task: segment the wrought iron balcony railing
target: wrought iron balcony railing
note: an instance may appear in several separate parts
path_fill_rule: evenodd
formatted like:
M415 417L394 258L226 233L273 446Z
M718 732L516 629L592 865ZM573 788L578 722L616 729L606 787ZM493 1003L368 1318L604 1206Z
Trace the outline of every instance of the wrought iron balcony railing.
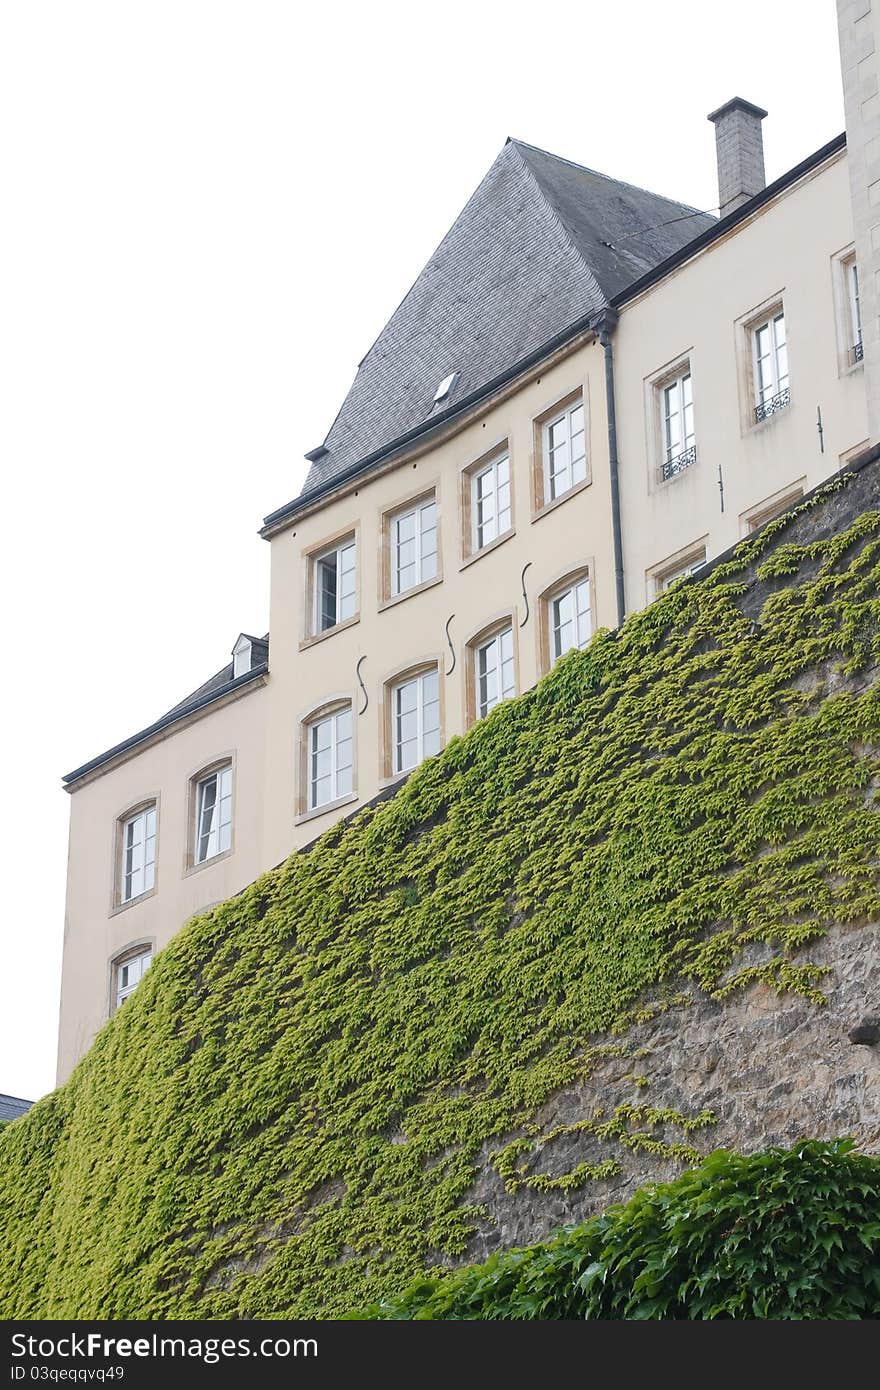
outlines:
M854 365L863 360L863 344L860 340L849 349L849 357L850 365Z
M667 480L675 476L696 462L696 445L692 446L674 457L665 459L661 468L662 480Z
M754 413L757 424L771 417L787 407L790 403L790 388L786 388L767 400L756 405Z

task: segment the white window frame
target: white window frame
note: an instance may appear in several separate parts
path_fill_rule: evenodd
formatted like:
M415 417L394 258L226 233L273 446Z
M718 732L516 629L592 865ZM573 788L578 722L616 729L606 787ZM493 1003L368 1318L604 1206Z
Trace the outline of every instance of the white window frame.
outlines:
M233 649L233 680L251 670L252 660L252 644L249 638L242 634L237 641Z
M391 742L393 775L397 776L412 770L423 762L426 757L435 755L442 746L441 736L439 668L435 665L418 673L395 682L391 689ZM403 742L400 736L400 723L401 715L399 704L403 690L416 685L416 760L408 765L403 765L401 753ZM426 702L425 697L426 682L432 679L435 683L436 698L437 714L437 729L426 731L432 734L436 732L436 748L426 752L425 745L426 732L425 725Z
M313 597L312 606L312 634L318 636L329 631L356 615L357 611L357 536L352 534L311 556ZM335 557L337 582L336 587L334 621L324 626L322 622L323 613L322 594L322 564L331 558ZM354 577L351 594L343 595L341 582L343 555L350 550L354 553L351 571ZM351 602L351 612L342 613L343 604L349 598Z
M477 719L481 719L503 701L516 696L516 653L514 643L513 624L509 623L495 630L492 635L478 642L473 648L474 676L474 706ZM497 679L498 697L491 701L483 699L482 688L490 673L487 657L491 652L494 664L491 669ZM511 677L509 687L502 684L504 667L507 663L510 667ZM509 639L510 649L509 657L504 657L504 638Z
M857 260L853 257L845 265L850 316L850 342L847 349L857 360L861 360L857 354L863 346L863 331L861 315L861 303Z
M112 974L113 1008L113 1013L133 994L153 960L153 947L147 946L142 949L130 952L114 961ZM138 966L137 979L123 986L120 982L121 972L125 969L130 969L134 965Z
M547 614L550 657L551 666L571 649L583 650L588 644L593 634L592 600L591 586L589 574L582 574L571 582L551 592L547 599L548 609ZM562 650L558 638L563 625L557 622L557 605L563 602L566 598L570 598L573 605L573 616L572 621L576 640ZM586 607L580 606L580 591L586 591Z
M773 311L753 324L750 330L754 379L754 405L758 411L784 392L790 391L790 372L786 316L784 306L779 304ZM766 328L768 332L770 349L766 359L759 357L759 336ZM769 365L769 375L765 386L763 382L763 372L762 363L765 359ZM785 352L785 372L780 372L780 351ZM778 323L783 323L783 340L779 342ZM788 402L783 402L779 408L783 408Z
M513 520L512 476L509 451L505 449L489 462L475 470L471 476L472 550L477 553L512 530ZM491 495L493 502L493 514L491 522L481 526L480 515L480 481L488 476L492 479ZM499 494L506 485L507 491L507 506L502 509L499 504ZM507 482L499 483L498 470L506 463L507 469ZM503 513L508 517L505 526L501 529L500 520ZM490 524L494 528L491 535L484 534Z
M198 776L195 782L195 814L193 852L193 864L197 866L210 862L231 849L234 806L233 770L231 762L225 762ZM207 789L213 782L215 790L213 802L208 806L206 802ZM224 802L228 804L228 821L221 820L224 808ZM212 812L206 839L205 822L207 812ZM211 849L212 836L215 840L215 848ZM204 853L201 847L205 840Z
M669 480L695 461L695 435L692 373L689 362L671 378L664 381L658 386L660 397L661 451L661 475L664 481ZM680 419L680 440L673 445L671 427L673 419ZM690 399L685 401L686 385ZM688 428L688 412L690 412L690 428ZM693 450L693 458L688 456Z
M413 504L393 513L389 519L391 589L392 597L404 593L437 576L439 559L437 505L434 493ZM415 577L411 584L401 585L399 525L410 517L414 518L414 549ZM425 531L434 533L434 551L425 551ZM433 524L425 528L424 517L430 511L433 517Z
M586 413L584 399L582 394L545 420L542 429L545 502L555 501L586 480L588 475L587 458ZM565 436L564 443L566 460L564 467L554 476L551 442L551 431L561 424L565 424ZM573 432L582 434L583 444L583 454L576 462L581 476L575 476L575 462L572 457L572 416L577 410L581 410L581 430Z
M125 816L121 821L120 834L119 897L120 904L128 904L152 891L155 886L158 807L155 802L151 802L132 814ZM142 846L141 864L133 868L134 850ZM136 875L140 875L141 886L133 892L133 885ZM138 828L142 829L141 838L138 842L133 837ZM129 854L133 857L129 867ZM152 853L150 858L150 842Z
M701 559L684 560L681 564L669 570L656 575L655 582L657 595L665 593L676 580L690 576L706 566L706 554L704 549Z
M347 703L322 716L311 719L305 726L306 784L307 793L306 802L308 813L331 805L354 793L354 722L353 705ZM315 776L315 758L319 750L315 746L319 729L330 725L329 751L330 755L330 795L320 802L316 798L316 783L324 779ZM347 764L339 765L339 745L346 741L351 743L351 761ZM340 739L338 735L339 720L346 715L349 719L349 740ZM349 773L347 787L340 789L340 773Z

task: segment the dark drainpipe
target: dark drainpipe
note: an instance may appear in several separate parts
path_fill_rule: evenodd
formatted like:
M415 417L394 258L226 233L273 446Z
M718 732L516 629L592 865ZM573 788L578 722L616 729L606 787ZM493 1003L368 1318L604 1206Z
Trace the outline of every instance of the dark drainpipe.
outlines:
M618 626L623 623L625 615L625 595L619 483L612 334L617 322L617 315L613 309L607 308L597 326L599 340L604 350L610 479L617 618Z

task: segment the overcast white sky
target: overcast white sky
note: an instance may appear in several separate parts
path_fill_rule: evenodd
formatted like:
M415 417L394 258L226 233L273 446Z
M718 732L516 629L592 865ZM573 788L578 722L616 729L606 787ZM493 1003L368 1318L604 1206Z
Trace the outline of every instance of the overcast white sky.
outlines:
M509 134L703 209L715 205L714 131L705 114L736 93L763 105L768 180L781 173L843 129L834 0L740 0L733 6L699 0L543 1L537 8L499 0L309 5L287 0L0 0L0 396L5 792L0 801L0 1090L34 1099L53 1087L69 804L60 775L148 723L224 663L239 630L264 631L268 614L268 547L256 534L262 515L296 495L304 476L303 452L321 442L359 361Z

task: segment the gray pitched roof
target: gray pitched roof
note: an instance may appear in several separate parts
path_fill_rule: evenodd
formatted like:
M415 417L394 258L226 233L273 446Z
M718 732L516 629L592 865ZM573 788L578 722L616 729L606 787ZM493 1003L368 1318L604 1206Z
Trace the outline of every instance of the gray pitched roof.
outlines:
M260 639L245 633L252 642L252 662L250 670L237 677L234 676L234 663L230 662L195 690L150 725L63 776L62 782L68 788L81 777L93 771L120 754L128 751L186 716L199 710L234 689L238 690L264 675L268 668L269 634Z
M18 1118L30 1109L33 1102L0 1093L0 1122L10 1121Z
M711 216L575 164L519 141L509 140L359 367L356 378L309 472L301 497L322 491L361 460L396 441L428 418L437 386L452 370L460 373L444 410L476 392L582 318L599 311L618 293L716 221Z

